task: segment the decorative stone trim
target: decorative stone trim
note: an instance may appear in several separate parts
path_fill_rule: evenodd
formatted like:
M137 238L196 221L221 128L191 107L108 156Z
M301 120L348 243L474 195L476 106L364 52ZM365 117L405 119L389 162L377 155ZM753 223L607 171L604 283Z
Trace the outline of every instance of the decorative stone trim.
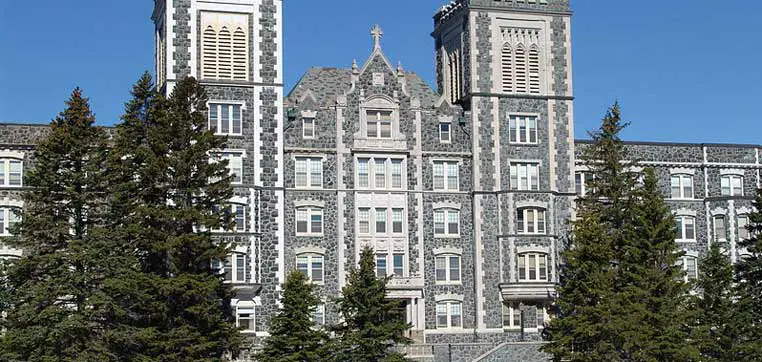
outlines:
M720 172L721 175L736 175L743 176L745 175L744 170L740 169L721 169Z
M25 154L24 152L18 151L4 150L0 150L0 158L11 158L15 159L24 160Z
M540 246L532 245L530 246L517 246L516 249L516 253L518 254L531 253L533 252L550 255L549 248Z
M294 249L296 255L307 254L314 254L325 255L326 253L326 249L322 247L310 246L306 247L299 247Z
M675 168L670 168L670 174L672 175L681 174L694 175L696 169L694 168L677 167Z
M520 200L515 203L516 207L519 208L538 208L547 210L549 208L548 207L547 203L541 201L531 200Z
M305 111L307 110L301 112L302 119L303 118L316 118L317 114L317 111Z
M458 248L450 247L445 247L441 248L437 248L433 249L433 252L435 256L447 254L462 255L462 249Z
M310 206L317 207L324 209L325 207L325 203L324 201L309 199L296 199L298 200L294 200L294 204L295 208L308 207Z
M710 209L710 215L713 216L727 216L729 213L729 211L721 208Z
M229 199L230 204L231 203L238 204L242 204L248 206L248 200L244 197L238 196L234 196Z
M443 294L439 295L435 295L435 302L448 301L456 301L463 302L464 298L465 297L461 294Z
M677 216L689 216L696 217L696 212L697 211L688 209L682 208L675 210L674 214Z
M736 215L745 215L754 212L754 209L755 208L743 206L745 207L740 207L736 209Z
M461 209L461 205L462 204L453 202L447 201L449 202L437 202L432 204L432 209L436 210L443 209L452 209L459 210Z
M438 118L438 122L441 123L453 123L453 121L454 117L452 116L439 115Z
M18 200L6 198L0 200L0 205L10 207L19 208L23 208L23 204L24 204L22 200Z

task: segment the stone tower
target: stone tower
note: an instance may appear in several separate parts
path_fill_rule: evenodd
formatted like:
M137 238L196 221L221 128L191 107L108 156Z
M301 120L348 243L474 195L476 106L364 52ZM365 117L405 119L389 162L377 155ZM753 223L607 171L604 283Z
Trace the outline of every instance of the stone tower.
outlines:
M156 84L168 95L178 80L188 76L196 77L204 86L208 96L208 116L210 129L228 138L227 150L219 150L217 157L228 159L231 173L235 175L234 183L235 195L229 202L237 216L235 230L218 230L218 237L236 246L221 270L238 291L234 304L237 314L237 322L247 334L259 336L264 334L270 316L277 309L278 287L284 280L283 259L283 141L282 0L155 0L152 18L155 25Z
M530 333L538 331L552 313L550 306L555 292L560 239L565 233L565 222L571 215L574 192L573 110L570 20L571 14L568 0L456 0L441 8L434 17L435 29L432 35L435 39L438 90L452 103L461 104L471 124L473 164L473 209L475 252L476 329L484 335L505 328L519 328Z

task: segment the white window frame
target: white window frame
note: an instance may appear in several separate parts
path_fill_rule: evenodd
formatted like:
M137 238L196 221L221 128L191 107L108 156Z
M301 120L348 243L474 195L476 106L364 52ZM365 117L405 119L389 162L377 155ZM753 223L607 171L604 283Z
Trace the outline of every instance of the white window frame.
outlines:
M11 236L10 228L17 223L21 221L21 215L20 215L22 211L20 207L14 206L4 205L0 205L0 236ZM14 214L14 209L19 210Z
M389 140L394 138L395 122L395 110L391 109L386 109L364 108L365 122L365 134L366 138L370 139ZM386 112L389 112L389 136L387 137L382 136L382 124L387 123L382 121L381 114ZM375 123L376 135L370 135L370 127L368 127L371 123ZM375 119L371 119L371 112L375 112Z
M451 143L452 141L452 123L450 122L440 122L438 127L439 131L439 142L442 143Z
M459 176L460 166L458 161L446 160L434 160L432 163L432 168L433 180L432 189L435 191L459 191L459 183L460 179ZM441 180L441 183L436 180Z
M694 199L694 184L693 175L687 174L672 174L670 178L670 194L672 199ZM690 187L690 194L685 192L687 187Z
M252 328L248 329L243 329L242 332L247 333L254 333L256 329L256 315L254 306L248 306L244 307L240 306L236 306L236 327L240 328L242 325L241 320L249 320L251 321L249 325ZM242 318L241 315L249 315L249 318Z
M539 117L536 115L509 115L509 140L510 144L529 145L535 145L539 144L538 129ZM530 126L530 122L534 123L533 127ZM532 136L534 136L534 140L532 140Z
M435 268L435 284L462 284L462 260L461 255L451 253L435 254L434 264ZM454 274L452 266L453 259L457 264L457 269ZM441 262L444 262L444 268L441 268ZM443 273L442 278L440 278L440 271Z
M301 253L296 255L296 269L304 274L312 283L319 284L323 284L325 280L325 257L323 254L313 253ZM299 267L301 258L306 261L306 269L300 269ZM320 274L316 274L316 270L315 265L320 264L319 273Z
M406 158L390 156L361 156L355 158L355 172L356 188L366 190L403 190L406 186ZM360 173L362 169L361 165L365 165L364 172ZM384 185L379 185L379 176Z
M736 222L737 231L736 236L737 234L737 240L740 241L745 240L751 237L751 233L746 227L750 221L748 214L738 214ZM743 223L742 220L746 220Z
M678 260L678 264L685 273L684 278L684 282L689 282L698 278L698 257L691 255L684 255Z
M435 237L460 237L460 216L459 218L460 211L456 209L446 208L441 208L433 210L434 216L434 233ZM445 224L443 232L438 232L437 227L439 216L440 213L443 219L441 223ZM451 215L455 215L457 230L455 233L451 232L450 227L452 223Z
M518 302L510 302L508 306L504 301L502 304L502 321L503 329L521 329L521 313L520 306ZM508 321L508 323L505 322Z
M302 135L303 139L315 139L316 137L316 128L315 130L316 124L316 119L313 117L303 117L302 120ZM308 123L312 123L311 124L310 128L307 127ZM309 133L308 130L312 130Z
M687 242L695 242L697 233L696 226L696 218L691 215L676 215L675 219L677 227L677 236L676 241ZM688 229L689 231L688 224L693 224L693 233L692 238L689 238ZM690 220L690 223L686 222L686 221Z
M374 258L376 271L376 277L385 277L389 275L389 256L387 251L377 251ZM383 270L378 262L383 262Z
M217 135L240 136L243 134L243 125L244 113L246 110L245 103L233 101L215 100L207 102L208 111L207 115L208 123L208 128L213 131ZM228 132L222 132L223 118L221 117L223 106L228 106ZM237 106L239 111L238 113L239 117L237 125L239 129L238 133L234 131L236 124L235 114L234 110ZM217 116L215 127L212 127L212 117L213 107L215 107L215 111Z
M541 235L547 233L547 213L546 209L537 207L526 207L517 209L517 234L524 235Z
M436 301L436 329L459 329L463 328L463 314L462 301L451 300ZM442 323L441 317L446 317L446 323ZM459 314L453 313L458 309ZM453 317L458 316L458 321Z
M376 275L379 277L389 276L398 278L407 276L407 253L401 250L376 250L374 260L376 263ZM380 274L377 261L381 259L385 261L385 274ZM397 257L401 257L401 264L396 264Z
M357 227L358 235L372 235L371 220L371 208L358 208L358 218L357 216L358 223Z
M239 233L247 231L247 216L248 214L247 205L241 202L230 202L220 207L220 211L224 210L225 212L229 212L235 222L231 229L226 229L223 224L218 228L212 228L211 231L215 233ZM239 211L241 212L239 215Z
M323 236L325 224L323 208L316 206L300 206L295 208L295 230L297 236L308 236L310 237ZM316 221L312 218L318 215L320 219L319 223L320 231L313 231L315 226ZM306 222L307 227L307 231L299 231L299 222ZM306 220L300 220L301 215L306 215Z
M540 164L536 162L512 162L510 165L510 174L511 190L530 191L538 191L540 188Z
M223 150L218 152L214 152L214 157L216 161L223 160L228 160L227 168L229 175L234 176L230 184L236 185L240 185L243 183L244 167L244 159L246 155L245 151L241 150Z
M325 320L326 315L325 313L326 309L324 303L318 303L313 309L311 315L311 319L314 324L319 327L326 325Z
M212 266L216 269L217 273L223 275L225 282L232 283L245 283L247 271L249 270L251 262L249 255L244 252L233 252L229 254L224 262L213 262ZM238 257L243 256L242 264ZM228 270L230 271L230 275L228 277ZM239 273L243 273L242 277Z
M11 157L0 157L0 187L23 187L24 172L24 163L23 159L19 158ZM11 165L16 163L18 166L18 184L12 184L11 181L12 170Z
M391 224L390 233L393 235L403 235L405 232L405 209L401 208L392 208L390 217L391 219ZM396 224L399 224L399 231L395 230Z
M727 174L725 175L721 175L721 196L744 196L744 176L735 174ZM733 184L738 183L737 187ZM726 188L729 191L725 192Z
M591 171L585 170L580 170L575 172L575 192L578 196L583 197L587 195L587 193L592 191L592 186L588 183L594 180L595 176Z
M522 252L517 255L517 278L519 282L547 282L550 278L550 273L549 254L542 252ZM531 271L534 271L535 277L531 278ZM522 264L525 267L522 274ZM544 259L544 274L542 268L543 264ZM532 260L534 260L534 265L531 265Z
M295 188L304 189L317 189L323 187L323 157L301 156L294 156L294 184ZM304 183L301 182L299 174L302 169L304 170ZM319 180L319 185L312 181ZM303 169L301 165L301 163L303 163Z
M728 218L724 215L715 215L711 217L712 225L712 234L714 242L724 242L728 241L728 231L729 233L728 224ZM717 230L719 226L722 230Z

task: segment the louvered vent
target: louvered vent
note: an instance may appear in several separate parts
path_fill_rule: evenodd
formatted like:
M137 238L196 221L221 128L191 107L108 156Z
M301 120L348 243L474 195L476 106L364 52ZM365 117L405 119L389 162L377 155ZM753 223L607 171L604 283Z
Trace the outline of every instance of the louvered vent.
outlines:
M501 52L501 77L502 84L501 91L505 93L528 94L540 94L542 91L542 77L540 43L540 29L502 28L503 46Z
M201 19L203 33L201 34L202 42L201 46L200 71L202 79L213 79L243 81L249 80L249 58L248 19L245 15L240 14L209 12L202 12Z
M539 50L536 45L531 45L529 52L529 93L536 94L540 94L540 67Z
M519 45L516 49L515 54L515 91L518 93L527 93L527 64L526 53L523 45Z
M510 45L505 44L502 49L501 55L502 83L502 91L506 93L513 93L513 51Z
M230 32L227 27L222 27L218 34L218 79L232 79L232 41Z
M247 65L248 61L247 56L247 44L245 32L240 27L235 30L233 37L233 79L238 80L247 80Z
M216 32L212 26L207 26L203 33L202 60L202 78L217 78L218 74L217 73L217 36Z

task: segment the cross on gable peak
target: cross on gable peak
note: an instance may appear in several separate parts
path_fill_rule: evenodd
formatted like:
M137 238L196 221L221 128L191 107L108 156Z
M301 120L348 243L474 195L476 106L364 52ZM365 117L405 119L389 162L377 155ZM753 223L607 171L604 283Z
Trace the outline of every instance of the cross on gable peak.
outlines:
M383 35L383 31L382 30L378 24L375 24L371 30L371 34L373 38L374 44L374 49L379 49L380 47L380 40Z

